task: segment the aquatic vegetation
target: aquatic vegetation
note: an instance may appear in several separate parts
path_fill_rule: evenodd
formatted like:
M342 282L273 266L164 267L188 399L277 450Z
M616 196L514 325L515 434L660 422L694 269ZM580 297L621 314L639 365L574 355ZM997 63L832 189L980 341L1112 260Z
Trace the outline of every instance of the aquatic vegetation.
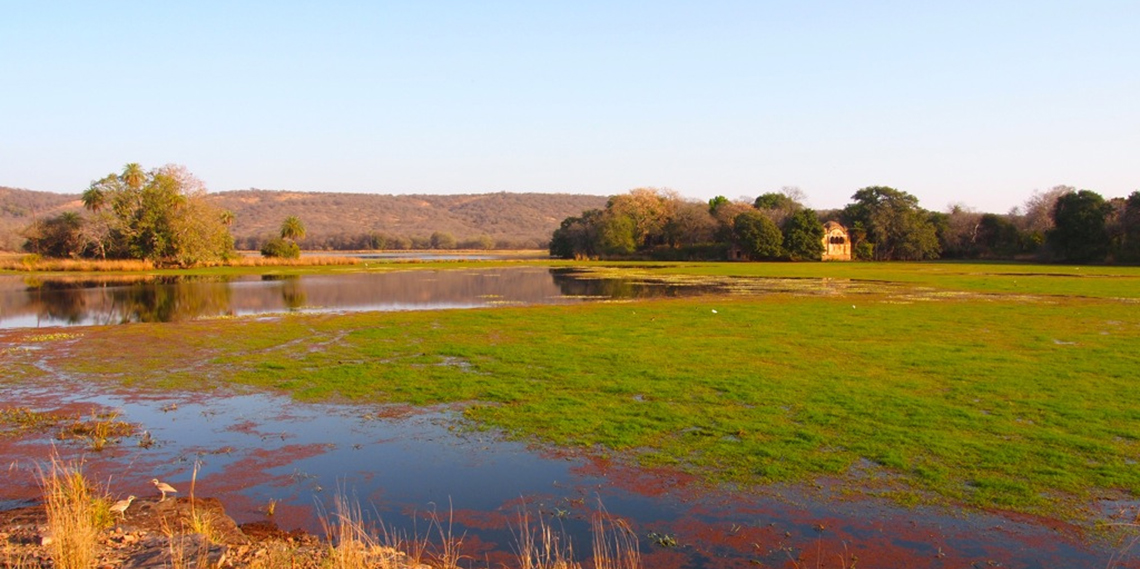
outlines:
M8 435L28 431L42 431L56 430L54 438L61 441L81 440L87 443L90 449L98 451L110 444L116 444L120 439L135 435L137 427L133 424L118 420L119 414L115 412L99 412L93 411L91 416L85 419L81 415L58 412L35 411L26 407L11 407L0 410L0 428L7 426Z
M84 334L80 333L65 333L62 332L58 333L34 335L25 337L25 340L29 342L46 342L81 338Z
M56 436L58 440L64 441L76 439L86 441L91 449L97 451L104 449L108 444L117 444L122 438L133 436L137 429L136 425L118 420L120 413L112 411L107 412L94 412L88 420L77 416L62 423Z
M685 264L624 266L598 263L599 275L709 284L733 283L726 292L699 298L437 312L292 316L288 318L127 326L92 330L63 357L45 353L46 361L80 379L184 388L235 385L286 391L304 400L349 400L420 405L463 402L468 420L553 444L605 451L646 466L662 466L696 473L710 483L763 484L844 476L853 488L867 483L857 475L860 463L888 474L882 487L868 490L909 503L944 501L1078 518L1089 516L1085 505L1101 490L1140 493L1140 473L1129 463L1140 450L1140 397L1131 381L1140 365L1140 304L1112 299L1138 296L1140 271L1129 267L1079 268L973 264ZM737 295L730 288L750 279L762 284L775 275L800 277L765 295ZM162 358L143 348L158 342L165 348Z

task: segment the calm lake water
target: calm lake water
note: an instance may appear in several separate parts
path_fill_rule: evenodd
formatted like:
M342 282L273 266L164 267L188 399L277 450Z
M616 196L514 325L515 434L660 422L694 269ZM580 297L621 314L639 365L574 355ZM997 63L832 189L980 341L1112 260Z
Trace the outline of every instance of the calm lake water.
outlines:
M294 311L311 312L383 311L475 308L502 305L570 303L588 300L691 294L699 294L708 289L626 282L612 279L584 279L569 271L540 268L509 268L489 270L428 270L288 276L250 276L226 278L129 276L97 278L77 277L0 276L0 328L103 325L136 322L166 322L202 318Z

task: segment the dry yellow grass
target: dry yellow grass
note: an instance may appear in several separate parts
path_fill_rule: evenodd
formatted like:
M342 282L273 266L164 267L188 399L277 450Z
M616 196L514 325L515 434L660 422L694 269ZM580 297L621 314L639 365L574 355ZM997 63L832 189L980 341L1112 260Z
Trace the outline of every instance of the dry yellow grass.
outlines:
M420 558L426 546L422 541L415 540L407 542L381 528L378 536L367 528L359 505L352 504L341 495L337 495L334 501L334 511L330 518L322 519L329 545L322 567L328 569L355 569L359 568L386 569L404 569L421 566Z
M220 266L235 267L293 266L319 266L352 265L360 264L361 260L355 257L339 256L305 256L295 259L253 256L243 256L237 258L215 263L204 263L199 266L206 267Z
M47 548L55 569L87 569L95 565L99 552L99 534L109 516L105 498L98 496L82 474L79 465L62 463L58 458L53 456L50 465L39 474L43 490L50 537Z
M540 520L537 530L531 528L529 517L525 513L520 518L520 530L516 537L518 541L518 569L583 569L582 565L574 560L573 547L567 538ZM593 545L592 569L642 569L637 535L623 520L612 518L603 510L593 516L591 523Z
M522 513L519 522L520 528L515 537L518 542L517 556L519 569L580 569L580 565L574 562L572 546L568 539L564 539L540 518L538 529L532 528L528 513Z
M10 257L0 258L0 270L8 270L29 272L40 271L91 272L126 271L143 271L152 270L156 268L150 261L140 260L93 260L71 259L48 259L33 254L14 258Z
M28 272L131 272L150 271L159 268L149 260L98 260L76 259L49 259L34 255L2 255L0 259L0 270ZM355 265L362 263L358 258L342 256L306 256L294 259L248 256L243 256L222 261L200 263L197 267L265 267L284 266L289 267L312 266Z

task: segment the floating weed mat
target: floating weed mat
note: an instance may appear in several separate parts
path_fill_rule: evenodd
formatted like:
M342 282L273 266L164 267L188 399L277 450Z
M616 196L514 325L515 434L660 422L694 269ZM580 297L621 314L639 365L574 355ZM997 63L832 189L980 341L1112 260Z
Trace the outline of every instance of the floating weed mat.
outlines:
M44 412L34 411L25 407L15 407L11 408L0 409L0 433L6 434L41 431L45 431L61 423L63 419L58 415Z
M93 450L101 450L109 445L116 444L125 438L133 436L138 432L137 425L119 420L120 415L116 412L93 413L87 418L74 414L37 411L24 407L0 408L0 435L17 436L29 433L55 431L54 438L61 441L78 441L84 443Z
M908 283L821 277L765 277L675 274L660 274L647 269L634 269L619 267L574 268L574 275L579 279L617 280L632 285L669 287L692 290L694 294L709 293L743 296L783 295L829 297L860 296L878 295L882 298L878 302L889 304L909 304L919 302L997 300L1027 303L1055 303L1056 299L1041 295L1016 294L947 290ZM1109 298L1115 301L1129 303L1140 301L1127 298Z
M42 334L29 336L25 338L26 341L35 343L77 339L83 337L83 334L79 333L54 333L50 334Z
M884 294L903 294L912 291L914 287L888 282L826 278L723 276L719 275L665 274L646 269L634 269L622 267L591 267L572 269L574 276L579 279L614 280L634 285L688 288L698 292L753 296L768 294L786 294L810 296L830 296Z

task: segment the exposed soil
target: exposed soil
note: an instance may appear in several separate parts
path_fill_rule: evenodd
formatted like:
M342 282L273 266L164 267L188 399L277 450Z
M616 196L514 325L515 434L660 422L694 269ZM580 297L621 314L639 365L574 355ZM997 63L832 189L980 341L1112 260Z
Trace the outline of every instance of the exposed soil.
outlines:
M318 568L330 553L330 545L317 537L300 531L283 532L271 519L239 525L227 515L221 503L213 498L169 498L163 501L156 497L135 500L115 525L102 531L99 539L97 567L141 569L176 567L263 567ZM44 506L37 505L0 512L0 567L25 569L53 567L50 554L52 539ZM412 569L426 569L430 566L416 563L391 548L377 547L369 554L382 556L399 564L385 566ZM209 534L194 533L195 519L207 521Z

